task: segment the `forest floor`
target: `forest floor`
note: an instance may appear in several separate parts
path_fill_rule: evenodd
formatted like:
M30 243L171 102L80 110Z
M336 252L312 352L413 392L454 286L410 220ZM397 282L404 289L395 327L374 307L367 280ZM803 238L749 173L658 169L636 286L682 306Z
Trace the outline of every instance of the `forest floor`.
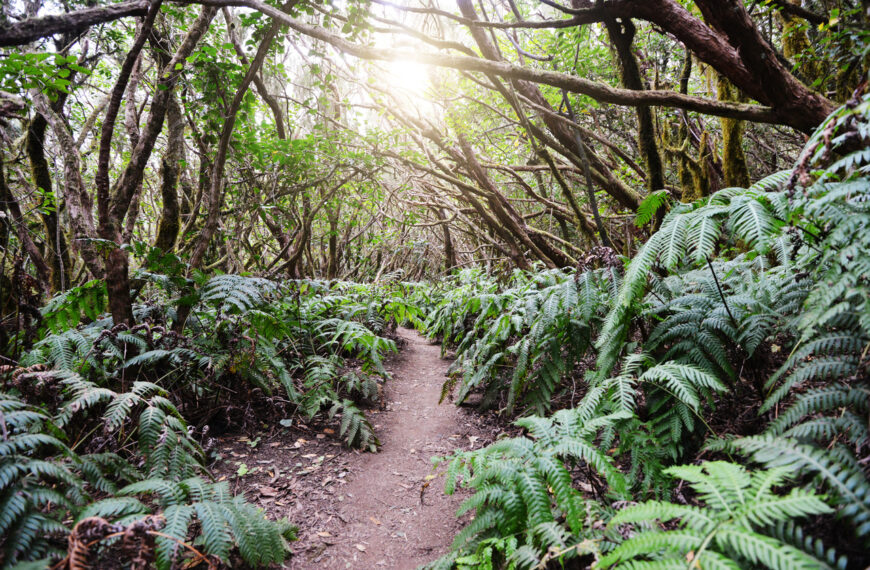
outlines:
M450 497L443 493L443 477L436 478L426 486L434 472L431 457L448 455L456 450L477 449L492 442L501 429L495 420L449 403L437 404L450 360L440 358L440 348L411 329L398 329L400 352L385 365L392 377L385 385L381 409L367 411L382 445L378 454L349 450L339 441L337 422L279 429L267 425L259 437L224 437L217 443L223 457L214 468L215 475L232 482L236 491L240 491L274 517L286 517L299 526L299 541L293 544L294 556L287 564L291 569L413 569L446 553L457 531L468 521L454 516L465 495L461 491Z

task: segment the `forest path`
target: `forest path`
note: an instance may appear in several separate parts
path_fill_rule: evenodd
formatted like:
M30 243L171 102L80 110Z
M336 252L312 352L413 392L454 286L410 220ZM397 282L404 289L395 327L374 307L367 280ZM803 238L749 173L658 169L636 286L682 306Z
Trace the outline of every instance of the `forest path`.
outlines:
M291 517L303 530L304 551L298 551L289 564L292 569L413 569L446 553L462 522L454 515L464 496L443 494L443 477L433 480L421 504L421 489L432 470L431 456L447 454L458 448L479 447L485 437L478 437L475 418L471 414L448 403L438 404L442 384L450 361L440 357L440 348L411 329L399 329L398 334L405 342L400 355L386 366L393 378L386 383L384 411L371 416L382 445L378 453L364 453L351 455L347 464L347 483L332 495L328 519L314 532L304 533L309 524L304 510Z

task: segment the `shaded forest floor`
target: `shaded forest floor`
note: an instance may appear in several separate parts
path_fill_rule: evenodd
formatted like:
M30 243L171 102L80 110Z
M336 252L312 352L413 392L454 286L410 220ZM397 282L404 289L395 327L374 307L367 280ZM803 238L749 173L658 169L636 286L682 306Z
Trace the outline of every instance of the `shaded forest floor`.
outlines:
M300 540L294 544L294 556L288 563L292 569L396 568L413 569L446 553L457 531L467 522L454 516L464 496L461 492L449 497L443 493L443 477L437 478L421 493L430 475L434 474L431 458L460 450L476 449L491 443L500 430L496 422L450 403L437 404L450 360L440 358L440 348L412 330L399 328L401 352L386 365L392 377L385 385L382 408L367 412L383 445L377 454L349 450L339 442L337 422L280 429L267 425L258 437L225 437L217 445L222 457L213 468L216 476L234 481L234 487L275 517L284 516L300 526Z

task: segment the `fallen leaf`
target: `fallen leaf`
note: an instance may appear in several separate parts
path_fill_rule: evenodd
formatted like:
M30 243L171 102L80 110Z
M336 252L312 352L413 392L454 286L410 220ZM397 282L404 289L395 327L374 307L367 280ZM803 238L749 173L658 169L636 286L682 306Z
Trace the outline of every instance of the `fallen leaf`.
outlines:
M322 532L317 532L317 535L321 537L328 537L332 536L331 533L330 533L326 531L320 531Z
M360 544L355 544L355 546L359 551L364 552L366 551L366 547L364 545Z
M322 429L324 434L334 434L335 432L334 430L329 428Z
M278 490L272 487L266 486L262 486L258 488L260 492L263 496L272 497L276 496L278 494Z
M369 517L372 522L376 525L381 525L382 523L377 518L373 517Z

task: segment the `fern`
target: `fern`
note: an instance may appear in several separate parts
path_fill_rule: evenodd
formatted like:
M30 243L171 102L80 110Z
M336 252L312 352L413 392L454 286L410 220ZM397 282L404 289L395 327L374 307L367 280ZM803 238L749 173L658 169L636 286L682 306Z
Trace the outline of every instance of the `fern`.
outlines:
M776 495L771 490L785 481L788 471L783 469L749 473L741 466L725 462L707 462L699 466L682 466L669 469L668 473L689 483L704 504L703 508L664 502L649 502L627 507L615 514L608 524L612 528L632 524L637 530L629 539L619 541L616 547L599 560L596 567L607 568L619 563L636 563L685 564L686 560L701 567L743 567L747 564L758 565L768 568L817 568L824 563L812 556L764 532L768 526L831 511L822 498L809 491L793 490L787 495ZM679 527L670 531L649 524L655 521L663 523L678 519Z
M100 280L93 280L80 286L74 287L50 299L40 311L45 326L53 333L58 334L70 329L74 329L80 322L83 316L94 322L106 308L107 298L105 283Z
M203 287L200 296L202 301L217 308L224 313L245 313L261 305L272 294L277 292L280 286L276 283L265 279L233 275L220 275L210 279Z
M7 564L50 557L59 558L64 549L64 537L69 530L66 524L70 514L96 508L88 505L93 499L90 494L92 486L106 492L114 488L110 478L123 480L138 475L118 457L110 454L95 456L80 456L63 443L61 429L45 412L29 407L17 398L6 394L0 394L0 420L3 424L4 439L0 447L0 532L4 537L2 560ZM122 515L130 513L130 505L102 503L106 510Z
M486 541L501 536L517 536L519 546L528 546L541 556L552 547L564 548L571 538L583 534L589 510L594 508L573 485L572 468L577 465L588 465L601 475L616 495L626 492L626 484L623 474L616 468L612 459L596 447L591 441L599 431L626 417L620 414L599 418L593 422L586 422L577 410L564 410L556 413L553 419L533 417L517 421L518 425L527 429L530 436L503 440L481 450L459 453L442 461L447 463L446 491L452 494L459 479L465 487L473 488L476 492L463 502L458 514L472 510L476 512L474 521L457 536L453 546L461 555L472 556ZM564 517L567 529L556 523L557 517Z
M474 391L483 391L485 395L480 405L490 406L497 397L503 397L506 411L511 414L520 407L531 408L538 413L544 413L550 408L552 400L563 387L563 379L589 351L593 333L608 305L609 290L613 276L605 270L595 270L574 275L561 271L551 271L535 274L517 273L506 289L466 299L463 306L475 308L475 319L465 332L456 349L458 356L449 370L453 378L444 385L445 394L458 379L456 402L462 402ZM435 309L435 315L442 315L443 306ZM450 296L450 304L456 304L456 297Z
M669 196L667 190L660 190L649 193L644 199L638 207L635 218L635 226L642 227L650 223L660 209L668 203Z
M727 223L744 248L754 255L767 252L772 241L782 234L784 223L776 214L770 198L759 189L726 189L694 205L681 205L670 212L665 218L659 230L651 236L630 262L617 296L595 345L599 349L598 372L601 377L608 375L616 364L628 334L628 327L641 309L641 302L648 290L653 269L657 264L675 274L690 262L697 264L706 262L719 244L723 243L722 223Z
M713 444L712 448L723 447L727 448L731 447L749 455L756 461L770 467L786 467L794 473L808 473L818 478L837 498L840 516L849 519L855 529L856 534L866 541L870 531L870 484L860 467L848 451L841 448L827 450L789 438L765 435L742 438L730 442Z
M340 434L350 446L360 448L376 451L380 443L375 436L373 427L359 408L350 400L346 399L339 403L334 404L330 413L330 417L334 416L340 408L342 416L340 427Z
M837 110L810 140L795 169L774 174L747 188L727 188L692 204L673 204L658 229L637 252L620 278L616 268L578 273L572 287L554 271L515 272L501 288L479 272L460 273L447 283L447 291L431 288L427 328L458 354L444 391L457 385L460 402L476 389L484 393L483 404L500 403L504 412L547 411L567 376L584 395L577 408L519 421L529 436L504 440L476 452L455 455L447 462L445 489L452 493L459 483L475 490L462 509L475 511L475 519L460 532L445 564L489 562L543 567L589 541L599 545L584 551L601 557L598 565L637 568L702 567L843 568L848 562L822 542L806 535L794 521L814 515L840 532L845 522L864 543L870 530L866 468L870 327L870 178L870 155L860 146L870 140L870 95ZM562 468L586 464L614 488L668 498L675 477L688 482L698 506L652 500L619 510L604 533L589 529L574 509L593 507L574 489L581 473ZM720 462L669 468L676 460L700 450L742 453L770 469L752 473L735 464ZM762 435L702 443L710 429L724 426ZM503 562L489 546L506 537L517 537L514 553ZM596 368L578 382L576 362L596 349ZM646 201L637 221L648 223L661 206L659 195ZM742 420L753 406L761 408L758 422L746 424L722 417L737 408ZM618 506L593 489L603 509ZM814 494L817 487L829 493L830 499ZM617 462L625 471L607 473ZM766 370L779 367L765 382Z
M193 544L202 544L203 551L226 561L232 548L236 547L246 563L255 566L279 563L285 559L289 550L288 540L294 539L295 529L284 521L273 522L265 518L263 512L246 502L240 497L233 497L224 483L210 484L196 478L189 478L174 484L162 479L151 479L130 485L119 491L122 496L151 495L157 497L158 503L164 510L164 527L157 541L157 560L159 569L174 567L179 561L180 553L171 537L184 542L199 528Z

